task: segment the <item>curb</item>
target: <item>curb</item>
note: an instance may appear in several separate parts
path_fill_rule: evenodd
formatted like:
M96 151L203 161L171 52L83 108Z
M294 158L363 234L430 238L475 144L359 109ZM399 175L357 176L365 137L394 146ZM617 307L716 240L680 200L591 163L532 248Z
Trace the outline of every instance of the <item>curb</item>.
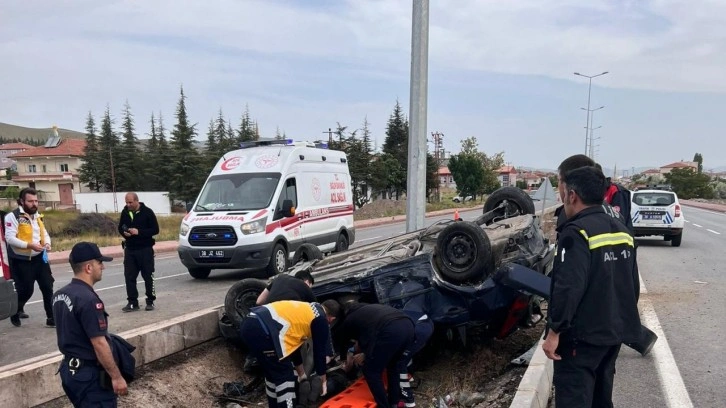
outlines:
M680 200L680 203L683 205L696 208L709 210L724 213L726 213L726 205L719 204L705 203L697 201L689 200Z
M220 305L184 315L162 322L152 324L118 334L137 348L133 353L137 368L154 361L213 339L219 336ZM0 406L9 407L32 407L65 396L60 380L56 375L62 356L59 352L53 352L31 359L0 367L0 402Z
M509 408L547 408L551 393L553 377L553 362L544 353L541 347L544 341L542 338L537 344L536 349L528 367L524 374Z

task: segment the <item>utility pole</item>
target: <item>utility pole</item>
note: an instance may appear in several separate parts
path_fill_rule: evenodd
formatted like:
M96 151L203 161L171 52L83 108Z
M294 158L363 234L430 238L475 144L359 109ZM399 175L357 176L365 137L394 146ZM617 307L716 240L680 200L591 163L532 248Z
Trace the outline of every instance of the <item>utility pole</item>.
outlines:
M588 78L589 82L588 89L587 115L586 127L585 144L585 153L587 156L588 152L589 129L590 127L590 114L591 110L590 109L591 89L592 79L609 73L606 71L599 74L590 76L582 74L578 72L574 72L574 75L580 76Z
M118 207L116 194L115 173L113 161L112 148L110 145L109 149L110 167L112 183L112 191L114 208L114 212L118 212Z
M329 131L324 131L321 133L325 134L327 133L329 137L329 147L331 147L333 139L332 138L332 134L334 133L330 127L328 130Z
M412 34L411 57L410 92L410 121L408 151L407 208L406 219L407 233L424 228L426 181L427 133L426 129L427 117L428 50L429 26L429 0L412 0Z
M441 166L443 158L443 141L444 133L438 132L432 132L432 136L434 144L434 152L436 167L436 189L435 200L441 202L440 183L441 185L439 170Z

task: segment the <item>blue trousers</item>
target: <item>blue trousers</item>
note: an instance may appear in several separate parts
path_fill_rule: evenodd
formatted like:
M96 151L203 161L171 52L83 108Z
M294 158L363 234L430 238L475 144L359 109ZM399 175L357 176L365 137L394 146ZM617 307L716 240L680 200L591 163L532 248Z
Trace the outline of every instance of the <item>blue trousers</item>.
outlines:
M103 389L100 384L100 372L101 368L97 366L84 366L72 372L66 361L62 361L59 371L63 389L74 407L79 408L95 408L99 407L106 408L117 408L117 395L111 390Z

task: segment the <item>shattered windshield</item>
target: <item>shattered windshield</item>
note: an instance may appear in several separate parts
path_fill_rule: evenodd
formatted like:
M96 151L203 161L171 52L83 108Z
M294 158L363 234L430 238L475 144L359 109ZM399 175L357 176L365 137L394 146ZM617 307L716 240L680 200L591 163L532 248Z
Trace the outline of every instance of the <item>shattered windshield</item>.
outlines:
M245 173L243 174L225 174L211 177L205 186L195 207L195 211L227 211L254 210L268 208L280 179L281 173Z

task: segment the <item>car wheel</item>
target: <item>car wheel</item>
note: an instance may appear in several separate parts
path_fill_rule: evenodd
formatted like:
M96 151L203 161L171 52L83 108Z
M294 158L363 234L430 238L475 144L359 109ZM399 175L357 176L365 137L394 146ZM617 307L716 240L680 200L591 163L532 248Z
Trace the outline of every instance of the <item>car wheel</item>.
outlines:
M224 303L226 316L228 317L234 327L239 329L245 318L249 315L250 309L256 306L256 302L258 297L267 286L264 280L252 278L248 278L237 282L229 289L225 297Z
M282 273L287 269L288 255L287 251L281 243L277 243L274 247L271 255L269 263L266 269L267 276L273 276L277 274Z
M301 245L295 252L292 264L295 265L301 261L305 262L315 260L319 260L323 259L323 254L321 250L316 246L312 244L307 243Z
M211 268L189 268L188 271L191 276L196 279L207 279L211 272Z
M534 203L530 196L526 192L519 188L510 186L500 188L493 192L487 199L484 205L483 212L486 213L497 207L505 200L507 201L507 205L506 212L511 216L518 212L517 215L530 214L535 215L535 210Z
M674 247L679 247L681 244L682 237L683 233L681 232L680 234L671 236L671 245Z
M346 235L342 233L340 233L336 244L335 251L336 252L340 252L345 251L349 248L349 243L348 239Z
M434 254L438 269L445 279L453 283L459 283L481 279L491 273L491 244L488 237L479 225L466 221L462 221L448 225L439 233Z

